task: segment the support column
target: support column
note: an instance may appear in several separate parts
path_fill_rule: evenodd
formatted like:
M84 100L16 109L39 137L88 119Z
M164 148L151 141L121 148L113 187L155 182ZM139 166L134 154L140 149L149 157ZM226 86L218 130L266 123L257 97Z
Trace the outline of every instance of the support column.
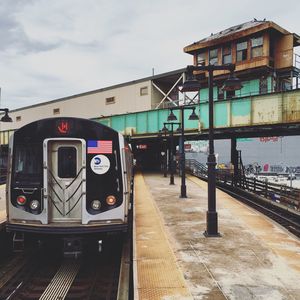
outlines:
M181 158L182 148L182 144L183 144L181 140L183 139L181 138L183 137L179 136L178 144L179 158L179 174L180 178L182 175L182 171Z
M209 154L207 158L208 190L208 208L206 216L207 222L207 228L204 234L207 237L215 237L220 236L218 229L218 215L216 209L216 159L214 151L214 111L213 88L213 70L210 68L208 77L209 97Z
M231 141L231 163L233 166L233 175L234 185L236 185L238 181L239 170L238 169L238 158L237 143L236 138L232 138Z
M187 198L186 189L186 184L185 165L185 154L184 143L185 139L184 135L185 131L184 118L184 107L181 107L180 111L181 113L181 133L180 146L181 150L180 154L181 158L180 162L181 168L181 193L180 198Z
M163 150L164 154L163 159L163 169L164 177L167 177L167 171L168 161L167 146L167 140L165 137L163 140Z
M171 144L170 145L170 159L171 157L170 162L170 185L174 185L175 184L174 181L174 171L175 173L174 166L175 168L174 163L174 140L173 129L173 125L172 127L170 139Z

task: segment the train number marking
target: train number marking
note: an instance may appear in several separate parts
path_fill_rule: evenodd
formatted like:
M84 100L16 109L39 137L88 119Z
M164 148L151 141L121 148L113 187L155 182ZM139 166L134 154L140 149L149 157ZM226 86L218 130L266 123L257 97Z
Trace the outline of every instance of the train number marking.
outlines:
M57 128L60 133L65 134L67 133L69 129L69 125L68 122L61 121L61 122Z

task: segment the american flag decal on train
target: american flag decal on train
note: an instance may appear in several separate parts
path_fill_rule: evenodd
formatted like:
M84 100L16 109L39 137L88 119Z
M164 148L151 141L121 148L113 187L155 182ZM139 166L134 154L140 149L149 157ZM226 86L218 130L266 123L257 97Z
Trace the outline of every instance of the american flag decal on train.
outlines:
M90 154L112 154L112 141L110 140L88 140L87 147L87 153Z

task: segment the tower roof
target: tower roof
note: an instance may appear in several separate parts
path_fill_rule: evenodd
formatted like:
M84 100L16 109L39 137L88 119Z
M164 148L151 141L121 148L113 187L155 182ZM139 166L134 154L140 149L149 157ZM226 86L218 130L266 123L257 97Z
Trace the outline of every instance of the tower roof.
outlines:
M185 47L184 48L184 52L191 53L197 50L210 47L215 45L224 43L256 33L261 31L268 30L274 30L284 35L292 33L284 29L272 21L252 19L254 20L237 25L233 26L214 34L212 33L211 35ZM300 45L300 37L294 33L294 46Z

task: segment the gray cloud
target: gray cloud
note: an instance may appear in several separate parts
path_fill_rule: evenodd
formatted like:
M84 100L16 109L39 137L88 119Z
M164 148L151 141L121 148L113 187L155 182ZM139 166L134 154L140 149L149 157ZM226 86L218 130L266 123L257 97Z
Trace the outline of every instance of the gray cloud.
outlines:
M297 14L300 9L300 1L292 0L285 6L279 1L265 0L263 7L260 0L228 0L225 7L221 7L219 1L207 2L196 0L153 0L149 1L131 0L50 0L0 0L0 78L2 105L14 108L54 99L144 77L151 75L153 66L156 74L184 67L192 62L192 56L183 53L183 47L219 31L255 18L260 19L266 18L293 32L299 33L300 21Z
M0 41L1 39L0 47L0 51L13 51L14 53L18 53L23 54L31 52L37 52L52 49L58 45L48 44L30 40L24 31L21 24L18 21L15 14L22 9L24 4L29 5L35 2L36 0L23 1L21 0L13 1L5 0L0 2Z

